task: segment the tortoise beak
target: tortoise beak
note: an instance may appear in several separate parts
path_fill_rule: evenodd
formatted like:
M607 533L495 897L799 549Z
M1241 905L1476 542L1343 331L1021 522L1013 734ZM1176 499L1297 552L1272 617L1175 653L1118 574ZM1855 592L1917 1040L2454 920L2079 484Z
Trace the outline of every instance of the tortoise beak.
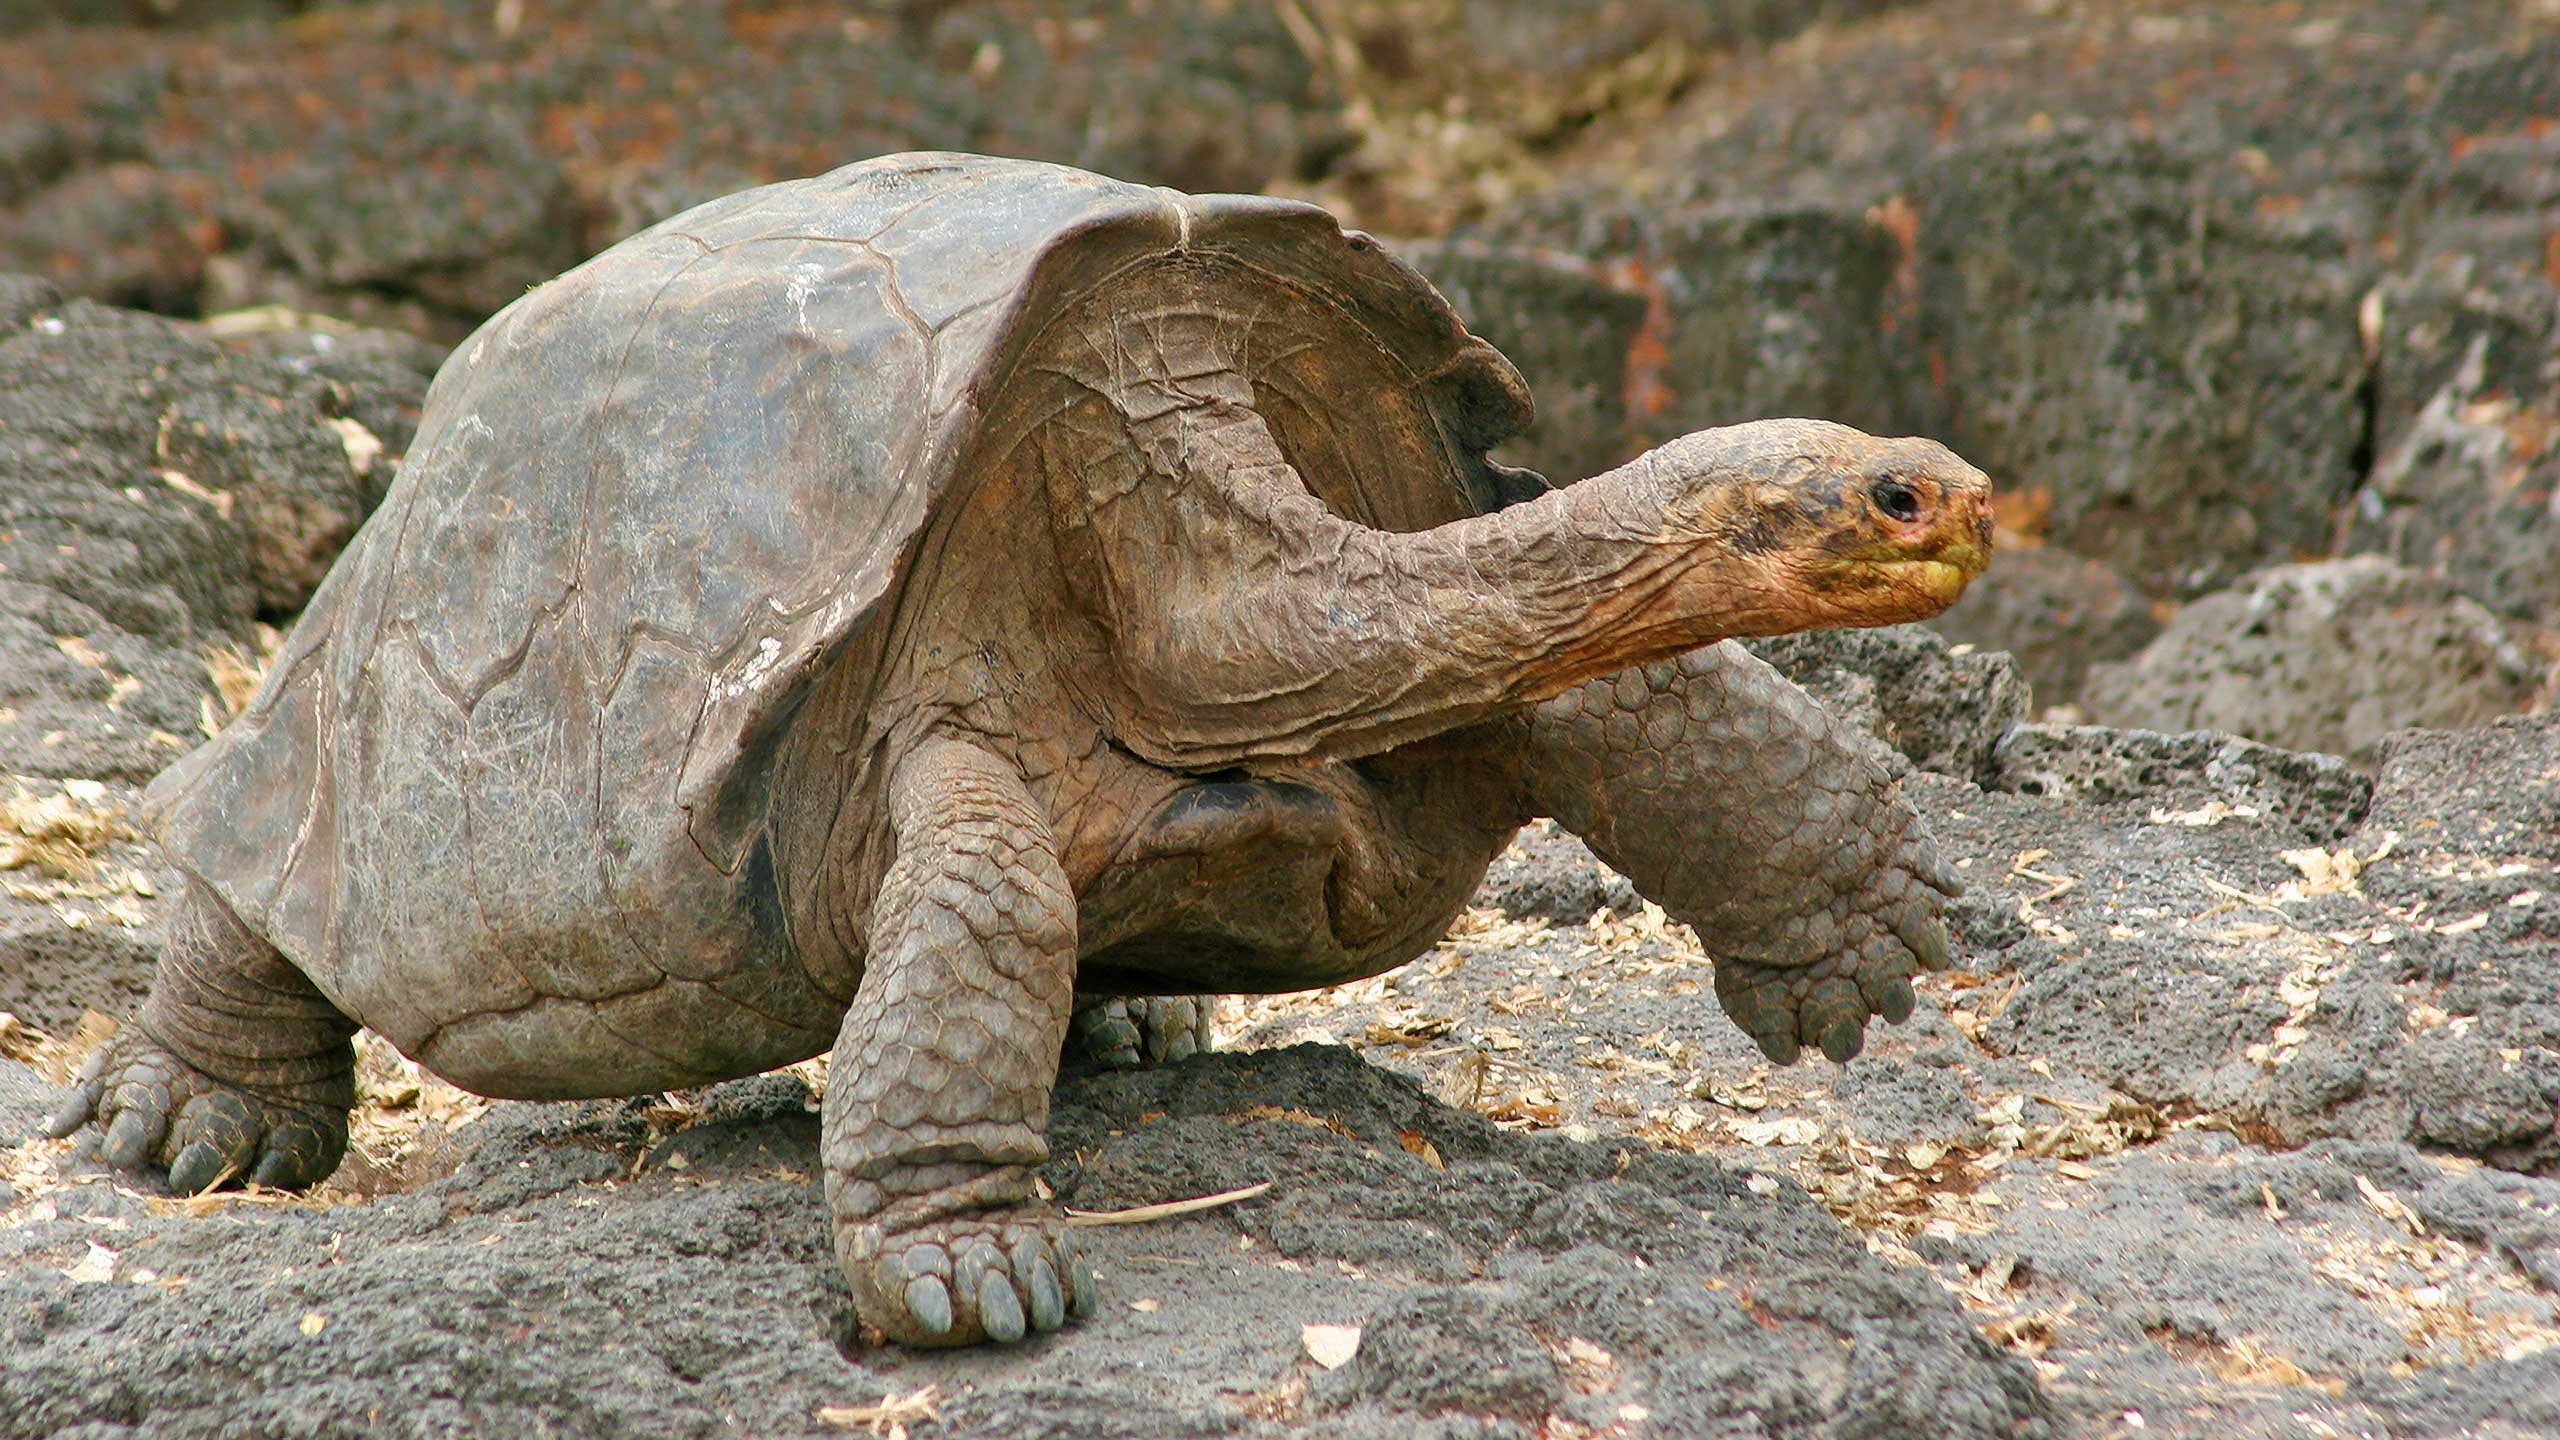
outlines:
M1928 559L1960 569L1967 581L1988 566L1995 546L1995 523L1991 505L1992 488L1987 477L1967 466L1964 476L1947 488L1938 527L1939 542Z

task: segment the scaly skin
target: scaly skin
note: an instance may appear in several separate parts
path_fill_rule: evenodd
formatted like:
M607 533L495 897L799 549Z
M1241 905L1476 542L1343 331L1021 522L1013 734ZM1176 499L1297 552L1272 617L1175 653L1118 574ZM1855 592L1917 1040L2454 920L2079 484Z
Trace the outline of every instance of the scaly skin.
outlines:
M1215 1000L1206 996L1115 997L1080 1005L1073 1014L1062 1063L1067 1070L1108 1070L1171 1062L1211 1051Z
M837 1040L823 1112L823 1157L837 1253L853 1287L859 1315L902 1344L936 1346L1018 1340L1092 1310L1095 1285L1058 1215L1036 1202L1034 1170L1049 1157L1043 1131L1074 989L1075 908L1047 821L1008 764L966 742L929 739L900 762L889 791L899 851L879 891L869 964Z
M1726 1011L1773 1062L1791 1064L1806 1045L1841 1063L1858 1054L1871 1015L1899 1024L1913 1009L1912 973L1944 968L1952 957L1941 907L1962 889L1898 790L1818 703L1757 658L1730 642L1591 682L1532 711L1522 773L1531 804L1575 833L1672 916L1691 925L1716 961L1716 992Z
M205 887L191 883L173 913L157 979L142 1012L89 1057L70 1101L48 1122L47 1133L58 1138L94 1122L101 1133L100 1157L117 1168L164 1167L173 1189L189 1195L231 1182L293 1189L315 1183L333 1171L345 1152L355 1088L352 1022L337 1011L298 969L242 925Z

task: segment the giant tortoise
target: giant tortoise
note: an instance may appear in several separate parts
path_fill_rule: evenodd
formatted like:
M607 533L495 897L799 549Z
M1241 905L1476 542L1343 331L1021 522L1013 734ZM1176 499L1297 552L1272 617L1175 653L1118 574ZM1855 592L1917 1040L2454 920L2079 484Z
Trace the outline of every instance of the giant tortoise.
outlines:
M1913 972L1948 962L1940 909L1955 887L1896 788L1803 693L1725 638L1915 620L1951 603L1988 556L1987 482L1939 444L1790 419L1697 432L1565 488L1486 458L1532 414L1522 379L1409 267L1307 204L1144 188L1049 164L915 153L717 199L622 242L495 315L442 368L397 484L319 589L245 714L153 786L147 812L186 883L147 1004L90 1062L54 1133L94 1123L113 1166L166 1166L173 1187L314 1184L342 1158L359 1024L454 1083L497 1097L588 1098L702 1084L832 1052L822 1147L835 1244L863 1318L909 1344L1012 1340L1092 1309L1096 1283L1035 1186L1052 1083L1070 1040L1108 1060L1191 1049L1210 994L1312 988L1379 974L1430 948L1520 824L1554 816L1706 943L1721 1004L1773 1060L1856 1054L1869 1016L1905 1017Z

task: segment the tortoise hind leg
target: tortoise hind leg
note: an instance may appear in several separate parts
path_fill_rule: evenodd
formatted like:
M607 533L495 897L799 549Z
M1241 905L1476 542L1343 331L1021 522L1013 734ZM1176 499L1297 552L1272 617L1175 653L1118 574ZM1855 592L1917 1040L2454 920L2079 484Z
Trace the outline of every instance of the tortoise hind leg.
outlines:
M897 851L875 900L865 972L840 1030L823 1111L823 1157L837 1249L862 1317L902 1344L939 1345L1016 1341L1093 1310L1097 1290L1057 1212L1037 1199L1034 1169L1049 1155L1043 1131L1071 1007L1076 952L1076 907L1047 822L1011 766L967 743L933 740L900 761L888 787Z
M1118 997L1081 1002L1073 1013L1062 1063L1065 1069L1082 1072L1131 1068L1174 1061L1211 1051L1215 996L1186 995Z
M233 1182L299 1189L334 1172L346 1149L348 1112L355 1098L353 1035L356 1029L285 957L252 932L204 886L191 883L175 909L154 986L140 1013L88 1059L73 1098L46 1128L57 1138L94 1123L101 1133L99 1157L115 1168L166 1167L172 1189L192 1194Z

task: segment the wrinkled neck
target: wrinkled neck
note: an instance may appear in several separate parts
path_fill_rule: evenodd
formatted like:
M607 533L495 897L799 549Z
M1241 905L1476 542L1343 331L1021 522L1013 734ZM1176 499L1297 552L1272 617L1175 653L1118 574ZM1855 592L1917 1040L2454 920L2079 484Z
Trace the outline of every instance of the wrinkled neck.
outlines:
M1101 448L1062 473L1076 477L1068 531L1100 557L1100 594L1110 610L1114 692L1107 722L1123 745L1152 762L1184 771L1373 754L1550 697L1592 678L1694 649L1724 636L1797 628L1775 560L1666 518L1697 474L1714 474L1723 431L1685 439L1676 474L1656 455L1526 503L1417 532L1389 532L1343 520L1314 498L1249 408L1200 406L1133 426L1141 445ZM1734 453L1746 462L1769 448L1743 444Z
M1803 625L1802 604L1779 555L1737 546L1710 531L1672 525L1665 506L1677 487L1652 454L1614 470L1499 512L1415 535L1395 537L1401 591L1464 597L1489 671L1503 678L1501 702L1523 704L1543 700L1590 679L1666 658L1730 637L1780 633Z

